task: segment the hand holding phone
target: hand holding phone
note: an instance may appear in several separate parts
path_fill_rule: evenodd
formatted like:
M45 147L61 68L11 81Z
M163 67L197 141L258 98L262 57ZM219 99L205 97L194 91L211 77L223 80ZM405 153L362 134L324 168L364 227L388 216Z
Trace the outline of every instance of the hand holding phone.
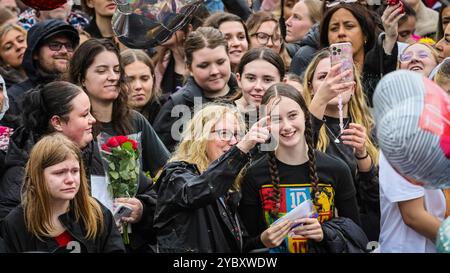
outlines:
M353 52L351 43L347 42L339 43L331 44L329 48L330 52L331 65L332 67L337 64L341 64L340 73L342 73L348 70L352 71L352 73L343 78L343 82L350 82L354 81L353 68Z
M126 205L120 204L114 211L113 215L116 222L119 222L122 218L123 217L127 217L131 215L132 211L132 209Z
M330 44L331 64L332 67L337 64L341 64L340 70L340 74L341 74L349 70L353 72L343 77L342 80L344 82L354 82L353 67L353 52L351 43L347 42L342 43ZM343 133L344 129L343 116L344 116L343 112L343 108L342 95L339 93L338 98L339 122L341 134Z

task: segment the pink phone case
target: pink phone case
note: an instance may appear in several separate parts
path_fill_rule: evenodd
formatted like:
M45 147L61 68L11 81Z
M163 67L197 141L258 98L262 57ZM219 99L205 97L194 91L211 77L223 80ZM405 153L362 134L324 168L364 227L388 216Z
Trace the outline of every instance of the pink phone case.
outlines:
M340 69L341 73L346 71L348 70L352 70L353 72L353 57L352 47L351 43L347 42L343 42L345 43L341 43L331 44L329 48L330 49L331 59L331 66L334 66L336 64L341 63L343 64ZM344 80L346 82L350 82L354 80L354 77L352 72L351 74L345 77Z

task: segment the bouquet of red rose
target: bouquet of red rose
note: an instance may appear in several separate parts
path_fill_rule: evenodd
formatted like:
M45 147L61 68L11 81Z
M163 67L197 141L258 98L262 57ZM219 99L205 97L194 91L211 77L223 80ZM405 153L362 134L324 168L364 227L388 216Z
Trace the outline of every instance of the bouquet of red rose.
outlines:
M129 198L134 197L137 192L138 184L138 180L140 169L140 133L126 136L121 135L117 136L110 136L102 132L98 137L98 143L100 147L100 152L104 169L107 176L108 185L108 189L113 199L123 197ZM128 231L128 227L127 223L122 224L123 232L123 239L125 244L129 244Z

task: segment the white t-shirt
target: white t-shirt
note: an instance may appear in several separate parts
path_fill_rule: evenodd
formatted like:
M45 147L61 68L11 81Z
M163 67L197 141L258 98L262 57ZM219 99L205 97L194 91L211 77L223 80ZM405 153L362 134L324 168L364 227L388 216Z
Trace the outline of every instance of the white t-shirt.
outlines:
M385 253L432 253L437 251L434 242L413 230L404 223L398 206L397 202L410 200L423 197L426 211L440 219L444 220L446 209L445 194L440 190L429 190L412 184L406 180L393 169L382 153L380 153L379 170L380 198L381 217L380 246L380 252Z

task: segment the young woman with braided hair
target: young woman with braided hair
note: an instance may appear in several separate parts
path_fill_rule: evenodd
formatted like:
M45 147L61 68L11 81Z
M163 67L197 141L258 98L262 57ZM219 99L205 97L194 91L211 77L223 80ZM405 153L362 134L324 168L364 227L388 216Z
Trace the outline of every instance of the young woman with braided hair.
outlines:
M314 150L312 131L309 114L304 100L300 93L292 86L281 82L270 87L264 95L262 102L270 119L270 132L278 144L274 151L270 151L251 165L248 169L241 185L242 197L240 204L239 211L245 226L250 236L257 236L267 229L273 222L305 201L311 199L318 213L318 217L297 219L292 228L279 247L271 248L271 252L290 252L301 253L308 252L310 242L321 242L324 237L321 224L335 216L336 207L340 216L347 217L359 224L359 219L355 195L356 191L351 181L351 174L344 162L336 158Z

